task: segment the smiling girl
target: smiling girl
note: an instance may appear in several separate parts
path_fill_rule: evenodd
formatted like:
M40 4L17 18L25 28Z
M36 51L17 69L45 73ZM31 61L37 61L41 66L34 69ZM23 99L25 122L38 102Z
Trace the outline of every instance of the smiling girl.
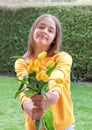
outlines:
M71 99L70 84L70 75L72 63L72 59L70 55L67 53L63 51L59 51L60 46L61 42L61 30L62 32L61 26L59 21L55 16L48 14L44 14L37 18L32 27L30 33L29 37L28 46L27 52L23 55L23 58L19 59L15 62L15 70L18 77L18 78L22 79L25 74L27 74L27 70L28 64L27 59L31 60L35 60L37 58L38 54L42 52L43 51L47 51L47 56L45 61L41 64L41 68L47 67L46 66L47 61L51 60L51 58L54 62L58 62L57 66L50 76L51 79L60 78L63 80L62 84L57 84L54 80L50 80L49 84L49 92L47 92L47 95L48 99L45 97L41 95L36 95L32 97L34 98L27 98L24 93L21 93L20 98L22 109L24 110L26 123L25 124L26 130L36 130L36 128L33 120L36 120L42 118L46 109L49 107L50 108L52 112L54 117L54 121L55 129L58 130L74 130L74 123L73 104Z

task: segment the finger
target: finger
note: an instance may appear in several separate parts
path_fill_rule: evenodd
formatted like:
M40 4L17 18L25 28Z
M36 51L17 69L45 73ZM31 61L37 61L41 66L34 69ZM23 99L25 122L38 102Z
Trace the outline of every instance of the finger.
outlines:
M44 113L43 109L39 108L34 108L32 111L32 119L35 119L33 120L38 119L42 118L42 117Z
M33 112L34 114L36 113L40 114L38 113L43 113L45 111L41 108L33 108L32 110L32 114Z
M33 103L35 107L42 108L42 103L40 102L35 102Z
M40 101L43 99L43 96L41 95L35 95L31 97L32 101L37 101L35 100Z
M34 95L36 96L32 96L32 98L31 98L33 103L34 103L35 106L40 107L42 106L43 96L41 95Z

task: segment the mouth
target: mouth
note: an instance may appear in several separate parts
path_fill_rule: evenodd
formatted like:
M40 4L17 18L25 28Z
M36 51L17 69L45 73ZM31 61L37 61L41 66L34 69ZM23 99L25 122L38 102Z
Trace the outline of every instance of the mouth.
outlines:
M37 36L41 39L46 40L48 39L44 36L42 35Z

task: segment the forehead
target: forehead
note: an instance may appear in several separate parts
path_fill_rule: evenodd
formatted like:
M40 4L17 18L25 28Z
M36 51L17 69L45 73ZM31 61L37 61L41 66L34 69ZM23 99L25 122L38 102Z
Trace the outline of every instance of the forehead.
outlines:
M43 17L45 18L41 18L38 23L38 25L41 24L46 25L54 29L56 28L56 25L54 20L50 17Z

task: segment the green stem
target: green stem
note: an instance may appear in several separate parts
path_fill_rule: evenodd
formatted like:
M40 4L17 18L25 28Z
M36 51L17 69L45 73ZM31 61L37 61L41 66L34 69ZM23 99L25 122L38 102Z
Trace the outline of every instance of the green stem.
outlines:
M36 130L41 130L42 126L42 119L37 120L35 122L36 126Z

